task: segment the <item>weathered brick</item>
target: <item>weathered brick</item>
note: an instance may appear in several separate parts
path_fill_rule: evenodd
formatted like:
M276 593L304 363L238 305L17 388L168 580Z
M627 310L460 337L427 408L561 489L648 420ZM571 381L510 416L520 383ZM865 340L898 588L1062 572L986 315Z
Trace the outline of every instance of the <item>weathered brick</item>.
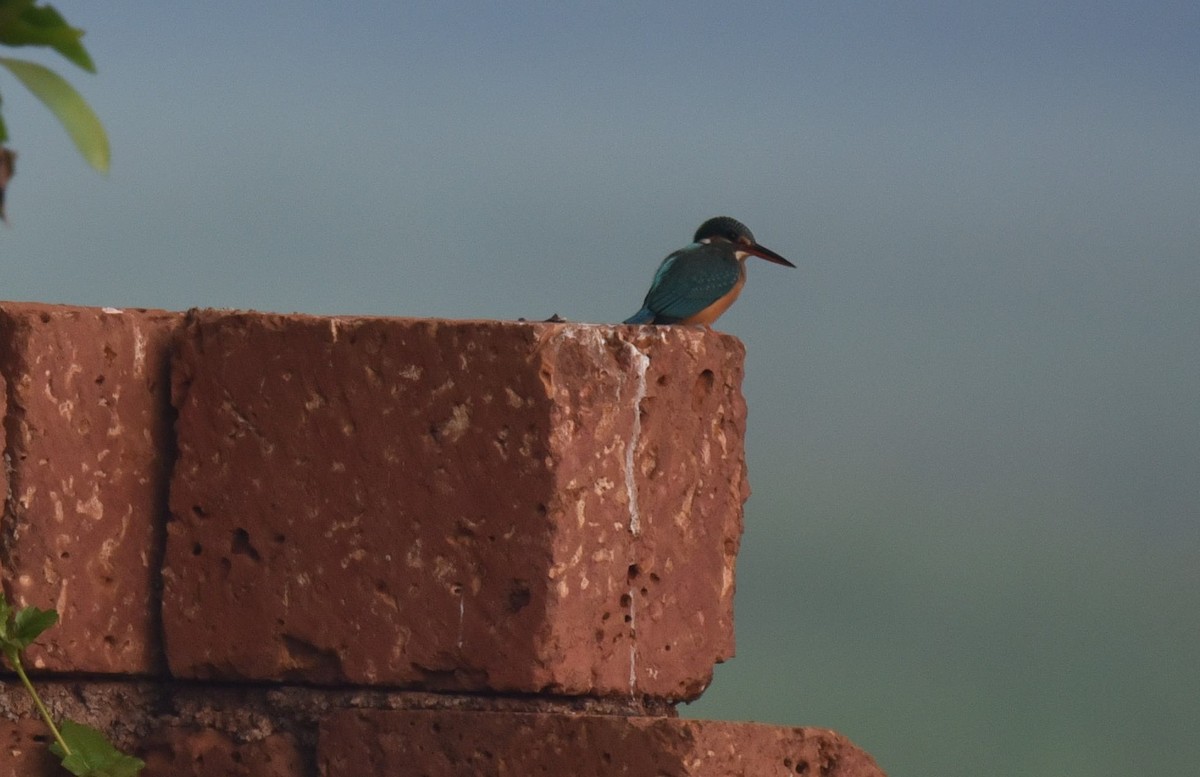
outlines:
M0 719L0 776L9 777L57 777L63 773L58 759L49 752L47 747L51 738L48 730L42 721L33 719L13 721Z
M417 776L426 777L483 777L503 775L569 774L578 777L604 777L616 774L632 777L716 777L783 774L828 777L883 777L884 773L867 754L836 732L824 729L662 718L475 712L350 710L335 712L321 724L317 761L323 777Z
M203 311L192 314L181 336L173 374L179 456L172 483L163 612L169 665L176 676L380 684L439 689L694 697L709 683L713 663L732 655L733 570L746 487L743 453L742 345L730 336L695 329L263 315Z
M183 316L159 311L83 308L0 302L0 383L3 387L4 507L0 537L0 564L7 591L15 603L57 608L62 623L44 634L27 653L32 667L78 672L147 673L161 668L156 589L164 517L169 445L168 352L172 332Z
M306 777L312 772L307 767L293 737L286 734L275 734L255 741L239 742L230 737L209 729L185 729L173 727L158 735L141 755L147 766L139 777Z

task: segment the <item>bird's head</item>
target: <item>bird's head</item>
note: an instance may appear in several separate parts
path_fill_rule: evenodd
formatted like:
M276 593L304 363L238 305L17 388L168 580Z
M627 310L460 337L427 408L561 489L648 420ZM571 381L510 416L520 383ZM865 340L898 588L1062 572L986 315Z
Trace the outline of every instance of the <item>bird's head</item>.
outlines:
M694 237L695 243L711 243L717 241L730 243L740 258L746 255L753 255L784 266L795 267L792 263L778 254L758 244L749 228L735 219L724 215L706 220L697 230Z

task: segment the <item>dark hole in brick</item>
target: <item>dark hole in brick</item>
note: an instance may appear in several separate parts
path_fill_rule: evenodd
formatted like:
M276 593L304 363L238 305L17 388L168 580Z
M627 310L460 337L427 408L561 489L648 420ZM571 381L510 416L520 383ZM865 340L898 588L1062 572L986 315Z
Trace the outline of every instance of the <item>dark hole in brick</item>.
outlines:
M637 564L633 564L628 567L628 572L627 576L629 581L636 579L640 573L640 569Z
M508 605L511 612L516 613L523 609L530 604L532 597L528 582L520 580L512 581L508 595Z
M241 528L234 530L230 549L233 554L246 556L256 562L261 560L260 555L250 542L249 532Z
M692 398L693 408L699 408L702 404L705 398L711 395L715 381L715 375L711 370L705 369L698 375L692 390Z
M198 556L202 554L203 550L201 543L194 543L192 547L192 553L194 556Z
M632 601L630 594L622 594L619 601L621 607L625 608L629 607Z

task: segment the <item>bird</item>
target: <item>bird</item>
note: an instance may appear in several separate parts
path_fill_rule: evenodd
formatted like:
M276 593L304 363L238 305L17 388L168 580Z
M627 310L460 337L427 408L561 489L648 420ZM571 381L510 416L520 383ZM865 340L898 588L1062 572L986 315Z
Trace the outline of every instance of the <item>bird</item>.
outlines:
M641 309L622 323L629 324L677 324L709 326L733 304L746 282L745 259L752 255L787 267L796 268L787 259L757 243L751 231L742 223L732 217L720 216L705 221L695 232L693 243L668 255L658 267Z

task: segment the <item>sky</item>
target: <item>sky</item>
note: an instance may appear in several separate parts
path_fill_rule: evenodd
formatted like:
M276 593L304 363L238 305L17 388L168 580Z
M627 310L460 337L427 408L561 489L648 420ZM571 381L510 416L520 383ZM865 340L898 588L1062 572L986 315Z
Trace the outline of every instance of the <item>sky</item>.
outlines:
M109 176L90 171L45 109L0 72L3 114L20 157L0 235L0 298L115 307L223 307L333 314L619 322L637 310L658 262L712 215L734 215L799 269L756 262L740 300L716 325L746 342L747 451L752 489L738 570L737 653L685 716L834 727L871 752L890 776L1189 773L1200 758L1200 148L1200 6L1194 2L524 3L84 3L61 0L55 5L80 28L100 72L93 77L40 52L12 52L53 66L84 94L108 128L114 153Z

